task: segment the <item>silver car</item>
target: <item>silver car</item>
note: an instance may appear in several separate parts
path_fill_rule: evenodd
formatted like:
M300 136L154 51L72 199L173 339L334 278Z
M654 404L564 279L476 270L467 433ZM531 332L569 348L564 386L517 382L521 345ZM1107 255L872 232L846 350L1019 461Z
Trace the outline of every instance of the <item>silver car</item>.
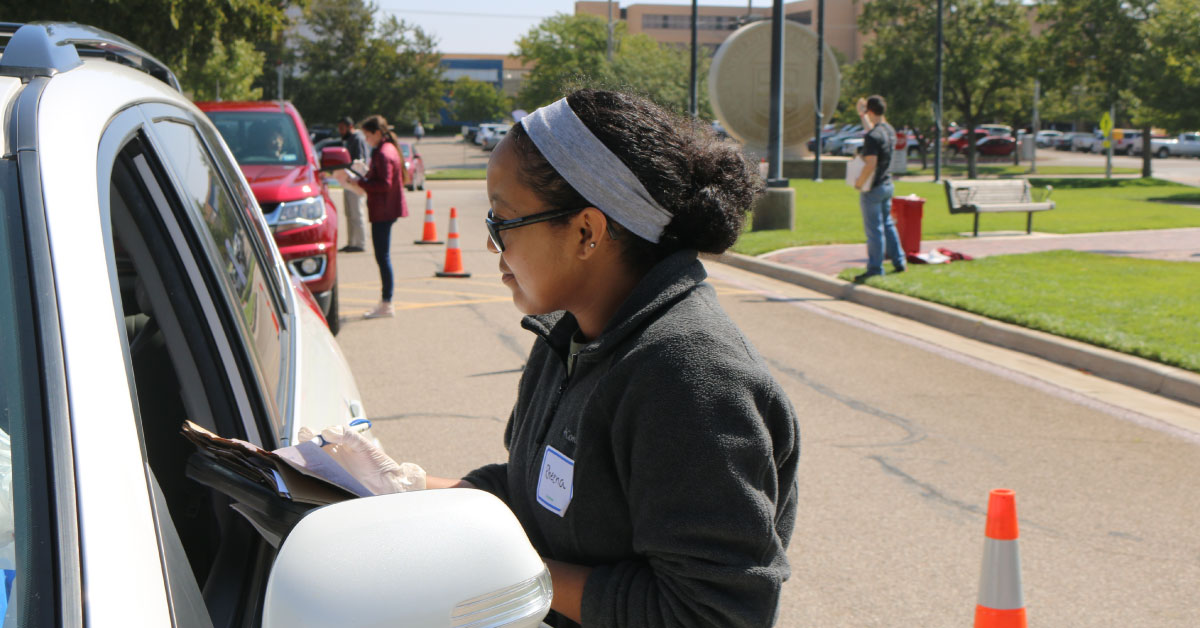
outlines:
M296 441L300 427L316 429L365 415L353 376L306 288L287 271L246 181L209 119L183 96L171 71L132 44L111 34L74 24L0 25L0 257L0 569L5 577L3 625L45 628L61 626L312 626L336 616L343 625L435 625L465 614L501 625L536 626L549 607L550 590L544 567L507 508L480 490L428 491L369 497L313 508L272 491L253 493L243 476L216 477L179 431L185 420L271 450ZM419 543L397 543L406 534L422 539Z

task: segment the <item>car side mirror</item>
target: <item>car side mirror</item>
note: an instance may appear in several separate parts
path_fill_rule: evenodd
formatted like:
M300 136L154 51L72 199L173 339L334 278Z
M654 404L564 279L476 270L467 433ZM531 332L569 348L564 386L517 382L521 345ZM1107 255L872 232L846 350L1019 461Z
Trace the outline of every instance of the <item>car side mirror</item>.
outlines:
M511 511L496 496L474 489L440 489L354 499L311 511L291 530L275 558L265 593L262 628L314 628L332 626L416 626L435 627L499 625L515 628L536 628L547 613L553 596L549 573Z
M330 170L350 165L352 161L348 149L339 146L321 148L320 167L323 170Z

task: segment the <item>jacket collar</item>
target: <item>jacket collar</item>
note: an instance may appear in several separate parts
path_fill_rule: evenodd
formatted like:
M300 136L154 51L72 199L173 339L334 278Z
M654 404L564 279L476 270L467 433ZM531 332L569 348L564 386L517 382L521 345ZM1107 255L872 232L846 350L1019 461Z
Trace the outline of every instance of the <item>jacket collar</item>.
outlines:
M619 344L630 334L658 312L668 307L705 280L707 274L695 250L682 250L671 255L653 267L637 285L609 322L603 332L580 352L580 356L603 354ZM565 356L571 338L579 327L575 319L569 312L557 311L547 314L526 316L522 321L522 326L543 338L561 356Z

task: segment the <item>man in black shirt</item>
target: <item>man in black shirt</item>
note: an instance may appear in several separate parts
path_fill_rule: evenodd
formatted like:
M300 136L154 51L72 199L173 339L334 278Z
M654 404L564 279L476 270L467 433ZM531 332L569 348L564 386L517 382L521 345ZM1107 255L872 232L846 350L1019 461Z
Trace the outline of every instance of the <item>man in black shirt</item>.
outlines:
M854 278L855 282L861 282L872 276L884 275L883 262L885 256L892 261L894 272L903 272L906 268L906 260L890 210L894 189L890 171L892 157L896 142L896 133L884 117L886 102L882 96L874 95L866 99L858 99L857 108L865 132L862 153L866 165L854 185L860 192L860 205L867 244L868 260L866 272Z
M362 199L358 194L348 189L344 189L344 206L346 211L348 232L347 237L347 245L339 251L344 252L364 252L366 237L366 217L362 205ZM361 130L355 129L353 119L348 116L338 122L338 131L356 169L361 174L365 173L365 165L369 155L369 149Z

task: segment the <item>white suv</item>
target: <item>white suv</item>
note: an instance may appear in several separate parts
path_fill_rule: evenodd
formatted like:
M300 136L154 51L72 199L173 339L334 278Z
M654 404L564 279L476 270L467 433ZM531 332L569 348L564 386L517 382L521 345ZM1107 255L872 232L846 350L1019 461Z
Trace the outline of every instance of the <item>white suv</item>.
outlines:
M363 415L356 383L306 288L287 271L246 181L208 118L182 95L169 69L122 38L77 24L0 25L0 363L0 568L5 575L0 610L2 626L161 626L466 625L464 617L491 625L536 626L547 611L551 593L544 567L511 513L495 497L472 490L427 491L356 499L315 509L271 493L244 498L250 484L240 477L201 481L195 451L179 432L184 419L271 450L294 442L301 427L319 428ZM260 498L257 524L277 525L271 507L300 521L274 538L242 517Z

